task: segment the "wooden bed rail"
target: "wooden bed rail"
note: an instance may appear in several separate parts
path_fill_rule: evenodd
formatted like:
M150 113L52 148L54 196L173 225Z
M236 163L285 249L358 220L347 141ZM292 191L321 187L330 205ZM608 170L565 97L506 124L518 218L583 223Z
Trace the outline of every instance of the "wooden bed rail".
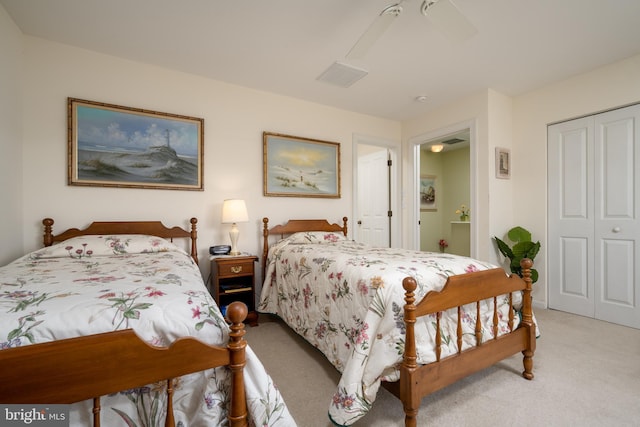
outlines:
M247 426L247 406L245 396L243 370L246 363L245 354L246 342L243 337L245 333L243 322L248 312L246 304L235 302L228 306L227 315L232 324L228 347L210 346L191 337L180 338L166 348L153 347L142 341L131 329L0 350L0 366L4 367L2 377L5 387L0 387L0 403L41 404L69 404L89 399L94 400L93 417L94 426L100 427L100 396L167 380L167 391L166 426L174 426L173 405L173 379L187 374L221 366L229 366L232 377L231 402L229 416L230 426Z
M453 276L449 277L441 291L431 291L416 305L414 292L418 286L414 278L408 277L403 280L405 295L404 319L406 327L405 351L401 368L400 382L383 384L403 402L405 413L405 426L416 427L418 410L422 398L473 373L490 366L505 358L522 351L524 369L522 376L529 380L533 379L533 357L536 345L531 299L532 284L531 277L531 269L534 263L529 259L523 259L521 263L523 278L513 275L507 276L501 268ZM415 325L417 317L436 314L436 361L425 365L417 365L417 359L415 332ZM440 360L441 341L439 321L442 311L458 308L457 337L458 353ZM475 328L476 345L462 352L461 306L475 302L477 320ZM481 300L493 300L493 339L483 343L481 325L479 321L480 305ZM509 324L510 332L498 337L497 296L509 294L510 313ZM523 291L522 319L517 329L513 329L513 317L512 292Z

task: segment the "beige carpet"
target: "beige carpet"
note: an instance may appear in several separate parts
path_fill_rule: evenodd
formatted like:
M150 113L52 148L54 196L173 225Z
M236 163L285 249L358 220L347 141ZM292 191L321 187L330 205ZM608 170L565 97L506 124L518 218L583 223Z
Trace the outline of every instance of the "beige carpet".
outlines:
M519 354L423 399L417 425L450 426L640 426L640 330L619 326L604 322L556 311L539 309L535 311L541 332L534 361L534 380L528 381L521 377L522 358ZM280 390L291 413L301 427L332 426L327 415L330 400L340 375L317 350L304 341L275 316L261 315L261 325L254 328L248 327L246 338ZM404 426L404 416L400 402L382 388L370 412L354 426Z

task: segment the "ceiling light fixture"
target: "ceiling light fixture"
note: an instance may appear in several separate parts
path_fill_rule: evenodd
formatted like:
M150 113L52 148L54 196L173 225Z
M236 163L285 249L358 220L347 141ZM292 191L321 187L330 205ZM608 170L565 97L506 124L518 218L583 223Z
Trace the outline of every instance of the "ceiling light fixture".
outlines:
M415 97L415 101L423 103L427 101L428 100L427 96L423 95L422 95Z
M443 151L444 147L443 145L439 144L435 144L430 147L430 150L435 153L439 153L439 152Z

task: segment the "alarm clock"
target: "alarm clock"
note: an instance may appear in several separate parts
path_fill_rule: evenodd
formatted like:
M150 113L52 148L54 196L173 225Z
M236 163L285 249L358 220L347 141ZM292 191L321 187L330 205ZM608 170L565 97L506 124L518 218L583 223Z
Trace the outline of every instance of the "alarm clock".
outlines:
M230 253L231 247L230 245L216 245L210 247L209 251L211 255L227 255Z

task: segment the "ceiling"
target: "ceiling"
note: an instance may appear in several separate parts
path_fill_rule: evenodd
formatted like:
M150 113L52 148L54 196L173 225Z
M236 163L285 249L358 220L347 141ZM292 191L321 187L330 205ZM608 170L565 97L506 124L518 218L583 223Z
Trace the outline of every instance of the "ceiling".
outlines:
M420 13L421 0L402 1L403 11L361 60L344 59L351 48L380 12L395 0L107 0L0 0L6 10L23 33L111 55L182 71L259 90L280 94L357 112L395 120L410 119L472 93L491 88L511 97L640 53L640 0L453 0L462 14L476 27L478 33L464 41L453 41L436 29L431 21ZM367 70L369 74L346 89L318 81L317 77L336 61ZM415 101L418 96L427 97L425 102Z

